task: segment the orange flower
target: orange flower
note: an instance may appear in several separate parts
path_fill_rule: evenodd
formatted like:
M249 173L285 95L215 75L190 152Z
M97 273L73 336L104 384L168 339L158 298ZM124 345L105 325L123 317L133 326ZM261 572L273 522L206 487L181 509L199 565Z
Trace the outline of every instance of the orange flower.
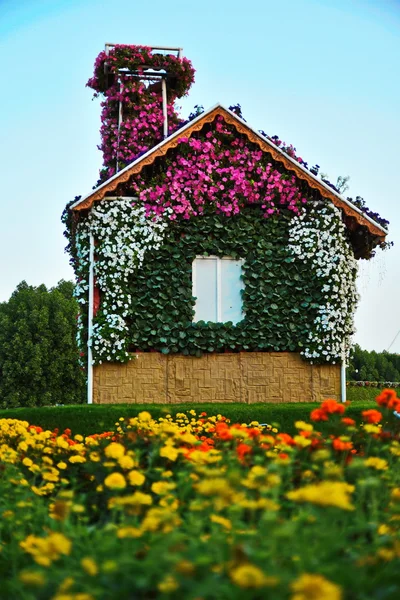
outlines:
M229 440L233 439L233 437L229 430L229 426L224 422L219 422L215 427L215 431L219 438L219 439L224 440Z
M371 409L369 410L362 411L362 415L365 420L369 423L375 424L382 420L382 413L374 409Z
M239 443L236 450L237 450L237 455L239 459L239 460L243 461L246 454L250 454L252 451L252 447L244 443Z
M381 406L386 406L387 408L396 410L396 409L400 408L400 399L398 398L395 390L385 388L381 393L381 394L376 397L376 402Z
M344 441L339 438L335 438L332 443L333 448L338 451L348 451L352 449L353 445L351 441Z
M326 413L321 409L323 408L318 408L313 410L310 414L310 419L313 421L328 421L328 417Z
M333 399L328 399L324 401L323 401L321 405L321 410L325 412L327 414L343 414L345 411L345 406L342 404Z
M297 444L296 443L292 437L288 434L284 433L280 433L276 435L276 440L284 444L291 446L295 446Z
M341 422L345 424L346 425L352 426L356 424L355 420L352 419L348 417L345 417L341 419Z

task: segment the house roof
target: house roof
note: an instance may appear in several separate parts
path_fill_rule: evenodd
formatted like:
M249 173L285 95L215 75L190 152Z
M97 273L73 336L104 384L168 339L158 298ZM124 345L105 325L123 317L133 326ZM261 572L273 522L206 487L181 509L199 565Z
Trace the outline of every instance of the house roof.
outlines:
M221 105L217 104L194 119L175 132L96 188L86 196L71 205L71 209L75 211L87 210L96 202L115 192L119 185L126 182L134 175L139 173L145 166L150 165L159 157L163 156L172 148L177 147L182 136L189 137L195 132L201 130L206 123L210 123L220 114L228 124L233 125L239 133L246 135L249 141L258 145L260 149L271 154L274 160L283 164L285 168L293 172L298 179L306 181L310 187L319 191L324 198L328 198L336 207L340 208L353 224L353 228L358 226L365 227L374 239L373 247L384 241L388 231L380 224L364 213L356 206L350 202L314 175L294 159L289 156L269 139L249 126L244 120L230 110Z

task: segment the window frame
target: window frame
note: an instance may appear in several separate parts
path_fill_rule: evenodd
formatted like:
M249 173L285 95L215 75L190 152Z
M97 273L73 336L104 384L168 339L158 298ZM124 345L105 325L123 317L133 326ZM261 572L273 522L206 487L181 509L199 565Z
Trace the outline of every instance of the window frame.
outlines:
M228 260L241 263L240 264L242 270L245 260L241 258L237 259L230 256L224 256L210 255L204 256L200 255L196 255L192 262L192 296L197 299L197 287L196 283L197 279L196 274L196 260L200 259L203 260L216 260L217 271L216 276L216 284L217 288L216 291L217 303L216 301L217 309L217 321L208 321L206 322L227 323L230 321L222 321L222 271L221 264L223 260ZM243 302L241 304L241 319L233 324L235 325L244 319ZM196 304L194 310L194 318L192 322L198 322L203 319L196 320ZM244 286L240 288L244 290Z

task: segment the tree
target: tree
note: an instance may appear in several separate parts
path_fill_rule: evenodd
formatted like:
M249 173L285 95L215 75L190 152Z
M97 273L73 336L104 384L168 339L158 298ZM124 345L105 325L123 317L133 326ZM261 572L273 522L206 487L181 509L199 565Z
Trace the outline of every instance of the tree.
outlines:
M44 284L34 288L24 281L19 284L9 300L0 304L0 407L35 406L81 403L85 400L85 378L78 361L79 353L76 342L76 317L78 310L77 304L72 294L74 286L72 282L60 281L57 286L48 290Z

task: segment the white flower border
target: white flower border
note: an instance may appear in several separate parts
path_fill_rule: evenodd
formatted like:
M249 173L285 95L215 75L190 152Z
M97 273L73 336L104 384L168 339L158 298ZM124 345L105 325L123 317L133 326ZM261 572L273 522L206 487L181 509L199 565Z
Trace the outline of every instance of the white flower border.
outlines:
M113 199L106 199L98 203L91 209L88 219L79 223L76 238L78 265L78 282L74 292L79 303L87 307L89 283L89 239L91 233L96 241L94 271L95 280L101 291L101 306L96 316L96 321L93 327L92 341L93 363L100 364L104 361L119 361L124 362L129 358L126 319L128 315L132 296L128 293L130 276L142 266L145 254L148 249L159 249L164 237L164 232L168 225L170 213L167 208L162 217L146 217L144 206L135 203L135 198L122 197ZM78 319L78 341L82 349L85 342L84 316L80 315Z
M318 309L313 331L309 333L307 347L300 353L311 362L324 362L335 363L348 357L351 346L351 338L354 332L354 312L359 298L356 287L356 280L358 265L346 234L346 228L342 220L340 210L334 206L324 204L323 206L303 209L302 214L292 219L289 240L289 250L296 259L306 262L319 281L324 298Z

